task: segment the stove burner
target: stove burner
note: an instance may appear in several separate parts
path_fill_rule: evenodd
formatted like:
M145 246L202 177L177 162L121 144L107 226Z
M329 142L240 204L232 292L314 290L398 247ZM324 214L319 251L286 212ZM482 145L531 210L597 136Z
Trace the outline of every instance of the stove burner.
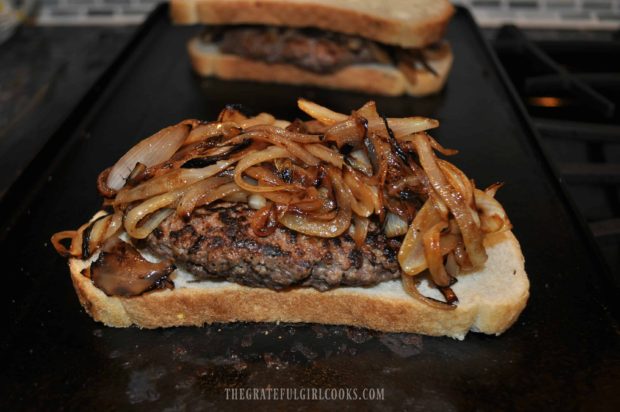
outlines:
M524 33L516 27L512 25L506 25L501 28L497 35L498 42L506 41L512 43L511 47L522 53L524 52L551 71L555 73L550 80L548 75L542 76L534 76L526 78L525 83L525 91L530 93L548 90L550 85L559 86L567 92L573 93L582 98L590 105L606 117L610 119L614 115L616 108L614 103L591 87L582 77L571 73L566 69L560 65L539 47L535 44L527 39ZM601 83L600 75L595 75L599 77L598 82Z
M504 26L497 33L494 45L505 68L524 101L560 180L564 182L576 205L586 220L616 278L616 283L620 285L620 114L616 108L620 101L620 69L616 61L620 44L618 40L595 41L587 42L571 40L540 41L534 42L528 39L525 33L514 26Z

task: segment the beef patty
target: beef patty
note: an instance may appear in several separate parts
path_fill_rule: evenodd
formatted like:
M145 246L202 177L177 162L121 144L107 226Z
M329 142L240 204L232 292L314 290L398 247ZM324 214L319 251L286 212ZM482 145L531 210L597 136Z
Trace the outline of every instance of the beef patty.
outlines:
M359 249L349 235L329 239L307 236L282 227L277 228L271 235L264 237L256 236L250 226L249 219L253 210L243 203L224 207L196 211L187 223L174 214L169 217L146 238L146 246L155 254L164 258L173 258L176 264L186 269L200 279L224 280L256 287L265 287L277 290L298 286L310 286L322 291L339 286L371 286L383 281L400 278L400 268L396 257L400 242L393 239L387 239L375 224L371 224L366 243Z
M281 27L257 26L238 26L215 29L214 39L222 52L241 56L270 63L287 63L295 65L307 70L319 73L330 73L348 65L366 63L390 63L390 58L386 49L377 43L360 37L312 29L297 29Z

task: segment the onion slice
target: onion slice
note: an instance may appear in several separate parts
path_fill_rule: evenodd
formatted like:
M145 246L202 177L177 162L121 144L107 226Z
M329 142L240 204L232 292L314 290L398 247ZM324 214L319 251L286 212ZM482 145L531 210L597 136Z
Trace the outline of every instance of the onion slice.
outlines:
M388 212L385 219L384 226L384 230L386 237L390 238L393 237L401 236L407 233L408 229L407 222L401 217L393 213Z
M443 310L455 310L458 306L451 304L427 297L421 294L416 285L416 280L409 276L405 275L402 278L403 287L408 294L414 298L436 309Z
M143 202L129 211L124 220L124 228L130 236L136 239L144 239L168 216L175 210L173 209L162 209L170 206L174 202L178 200L183 194L183 190L176 190L176 191L165 193L154 197ZM146 218L146 222L141 226L138 225ZM152 213L154 215L149 217Z
M340 169L342 169L344 161L343 160L343 156L339 153L321 144L308 144L304 147L309 153L323 161L327 163L331 164Z
M278 128L274 128L274 129L284 133L280 133L272 134L263 130L253 130L243 134L231 140L231 144L248 138L268 142L285 149L293 156L297 158L304 163L310 166L318 166L320 163L319 159L310 154L302 145L287 137L285 133L292 133L293 132L287 132Z
M209 139L216 136L223 136L227 138L236 136L241 132L241 128L234 122L210 122L199 125L193 129L191 131L183 144L185 146Z
M115 200L115 204L122 204L144 199L184 187L217 174L226 169L237 161L236 157L231 159L221 160L214 164L203 168L187 169L177 169L170 172L147 181L136 187L128 190L119 192Z
M367 235L370 222L368 218L361 217L354 215L352 224L349 232L356 244L356 246L361 248L365 243Z
M331 221L326 222L295 214L288 212L278 219L281 224L288 228L307 235L328 238L337 237L346 231L350 225L352 216L351 201L353 196L350 190L340 176L340 170L333 167L328 167L327 173L334 188L338 209L337 216Z
M427 231L423 234L424 253L429 270L434 283L438 286L443 287L448 287L451 283L451 279L446 270L443 263L443 257L441 253L441 230L447 228L448 224L446 221L441 221L434 225Z
M168 127L141 141L120 158L112 168L107 178L106 186L115 191L120 190L125 184L127 178L138 162L150 167L169 159L181 146L187 137L189 133L191 126L184 121L176 125Z
M288 150L285 149L278 146L271 146L264 150L252 153L239 161L234 172L234 180L239 187L247 191L257 193L283 191L295 191L301 189L297 186L292 184L276 186L263 186L248 184L243 177L243 172L254 165L280 158L288 158L291 156Z
M228 177L211 177L191 185L180 199L176 209L177 215L187 220L190 218L192 212L196 207L202 197L211 192L211 190L224 184L229 183L232 179Z
M433 206L432 201L428 200L418 212L407 232L398 254L398 260L402 271L409 276L413 276L418 274L425 270L428 266L424 252L423 235L436 224L441 222L441 218Z
M58 232L52 235L51 240L52 245L59 254L64 257L68 257L72 256L71 250L71 245L67 249L61 242L64 240L69 240L73 243L77 235L77 231L73 230L65 231Z
M400 139L405 136L421 132L438 127L439 123L437 120L424 117L408 117L406 118L387 118L386 120L390 129L392 130L396 139ZM385 124L382 118L378 118L369 120L368 129L371 133L385 134L386 129Z
M326 125L332 125L336 123L342 122L347 120L349 116L339 113L333 111L325 107L313 102L300 98L297 102L300 110L301 110L313 118Z
M483 243L483 235L473 216L476 212L465 204L464 196L450 185L439 167L429 141L423 134L417 134L413 143L419 156L420 162L425 171L434 190L447 205L455 218L461 230L465 246L470 259L472 263L475 267L481 267L487 261L487 255Z
M478 209L481 220L481 228L484 233L501 232L509 230L513 227L512 226L503 208L500 203L487 193L476 188L474 192L475 196L476 205Z

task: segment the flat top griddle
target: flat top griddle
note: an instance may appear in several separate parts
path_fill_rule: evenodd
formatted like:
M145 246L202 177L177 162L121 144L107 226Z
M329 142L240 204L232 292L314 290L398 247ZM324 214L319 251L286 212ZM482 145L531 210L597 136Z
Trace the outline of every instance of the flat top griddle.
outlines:
M356 388L359 396L364 388L383 388L384 400L349 402L307 401L250 402L256 408L344 409L419 410L526 410L620 409L620 368L616 294L605 275L589 239L544 158L529 124L469 14L460 8L447 31L455 53L455 65L444 93L428 98L388 98L299 87L204 80L192 75L184 45L200 28L171 26L166 7L160 7L138 32L119 60L112 66L54 136L0 205L3 239L2 336L2 386L0 409L163 410L235 409L251 406L248 401L226 401L226 388ZM529 304L515 325L500 338L470 333L464 341L404 334L387 334L352 328L315 325L236 324L162 330L112 329L92 321L79 306L64 259L56 255L48 240L55 231L79 227L101 204L94 185L99 172L110 165L138 140L184 118L213 119L225 104L238 103L288 119L301 115L294 104L299 95L346 113L373 97L382 113L389 116L423 115L439 119L442 127L431 133L445 145L461 151L452 161L483 187L500 180L507 183L497 196L508 212L522 246L532 287Z

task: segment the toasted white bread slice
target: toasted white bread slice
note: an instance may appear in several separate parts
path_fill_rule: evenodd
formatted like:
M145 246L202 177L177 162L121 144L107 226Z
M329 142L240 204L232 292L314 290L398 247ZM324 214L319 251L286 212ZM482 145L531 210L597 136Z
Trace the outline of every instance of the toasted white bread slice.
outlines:
M453 55L448 43L443 43L437 48L421 50L425 60L435 70L434 74L423 68L414 69L404 65L398 67L386 64L358 64L345 67L338 71L330 74L320 74L308 71L290 64L277 63L273 64L229 54L222 54L215 44L205 44L195 37L187 44L192 65L197 74L207 77L212 76L227 80L245 80L261 82L271 82L298 85L308 85L329 88L355 91L372 94L425 96L439 91L445 83L452 65Z
M171 290L160 290L129 298L107 296L80 272L89 265L88 261L70 259L71 276L81 304L94 319L112 327L127 327L133 325L143 328L201 325L219 322L300 322L357 326L388 332L410 332L436 336L448 336L462 340L469 331L499 335L514 323L525 306L529 295L529 284L519 243L511 231L486 236L485 245L489 258L482 270L457 276L459 281L451 287L460 300L455 310L443 310L432 307L408 295L399 280L384 282L373 287L341 287L322 293L311 288L299 288L283 291L248 287L229 282L193 281L192 275L177 269L174 279L175 288ZM439 293L423 282L419 289L424 295L439 298Z
M434 43L443 37L447 25L455 10L448 0L262 0L171 0L170 12L174 22L180 24L258 24L293 27L309 27L362 36L369 39L406 48L418 48Z

